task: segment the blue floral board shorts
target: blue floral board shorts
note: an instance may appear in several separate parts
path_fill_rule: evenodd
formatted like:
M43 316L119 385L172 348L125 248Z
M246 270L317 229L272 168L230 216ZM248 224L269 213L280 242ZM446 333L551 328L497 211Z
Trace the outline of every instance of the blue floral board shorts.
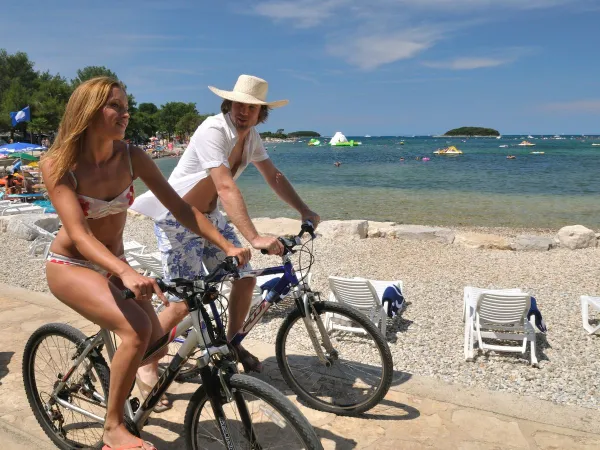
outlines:
M158 248L161 253L162 264L166 282L175 278L194 278L211 272L217 265L223 261L226 255L223 251L209 242L187 229L175 219L170 212L164 218L155 222L154 230L158 243ZM231 226L219 210L215 210L204 215L220 232L230 242L237 247L241 247L240 242ZM251 270L250 264L246 264L239 270ZM179 300L170 296L169 301L175 301Z

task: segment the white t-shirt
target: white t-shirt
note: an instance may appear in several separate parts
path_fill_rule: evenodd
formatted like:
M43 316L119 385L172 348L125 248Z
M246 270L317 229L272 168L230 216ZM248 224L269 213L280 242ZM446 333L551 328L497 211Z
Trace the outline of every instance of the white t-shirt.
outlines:
M208 176L211 169L224 165L230 169L228 159L238 139L238 134L228 115L220 114L208 118L200 125L193 135L187 148L168 180L177 193L182 197L200 181ZM259 162L269 158L258 132L253 127L246 139L242 155L242 161L233 179L238 178L249 163ZM167 213L167 209L162 205L150 190L136 198L130 209L158 220Z

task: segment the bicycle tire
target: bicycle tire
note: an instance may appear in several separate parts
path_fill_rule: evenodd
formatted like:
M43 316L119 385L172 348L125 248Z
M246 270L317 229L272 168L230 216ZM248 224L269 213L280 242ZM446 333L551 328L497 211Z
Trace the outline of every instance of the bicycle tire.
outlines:
M279 329L276 341L276 355L279 368L285 381L298 397L308 405L318 410L334 413L338 415L355 415L365 412L377 405L386 395L391 385L393 374L393 361L390 349L385 338L373 322L360 312L346 305L332 302L321 301L313 303L316 312L321 316L326 313L334 314L348 318L352 323L360 325L373 342L380 355L381 375L379 384L372 394L364 400L356 403L342 403L339 395L337 400L341 403L336 406L334 395L330 396L333 400L329 403L317 397L318 392L311 392L304 387L302 382L314 375L314 371L304 373L304 377L295 376L290 366L286 352L286 343L291 329L298 320L302 321L302 315L296 307L285 319ZM336 357L332 363L332 368L337 362L341 367L344 362ZM324 379L330 380L336 378L333 374L327 374ZM313 382L313 388L316 384L320 390L324 383ZM350 373L345 367L339 373ZM319 330L315 323L314 328L319 337ZM340 394L340 390L332 390L335 394ZM319 362L315 367L325 367ZM309 356L302 356L303 361ZM305 331L305 326L302 322L302 326ZM312 343L309 348L313 350ZM304 368L306 363L302 362Z
M82 332L66 324L58 323L50 323L39 328L30 336L24 350L22 369L24 386L29 403L38 422L46 434L58 448L66 450L81 448L99 448L102 444L103 426L97 422L92 423L100 427L99 438L93 442L80 442L75 435L78 428L73 428L73 434L69 436L55 425L55 421L51 419L45 409L44 402L38 391L38 384L42 380L40 374L36 373L35 364L38 351L47 338L57 337L65 339L74 345L73 350L64 349L61 361L65 363L65 367L59 367L62 371L55 374L57 378L59 373L64 376L64 371L69 369L75 349L85 341L86 337ZM90 355L86 358L95 371L94 390L97 382L100 386L106 402L108 400L110 373L108 366L102 355ZM73 418L75 413L55 403L53 414L64 419L63 410L70 413ZM84 424L81 429L93 431L88 425ZM98 407L106 409L106 405L94 404ZM74 373L69 380L73 380L78 375ZM81 387L78 393L83 391Z
M262 411L266 416L275 420L273 412L285 420L290 425L303 446L299 447L290 446L289 442L282 436L281 431L285 429L278 423L269 430L269 426L261 421L253 431L258 435L265 436L270 431L277 447L281 447L282 438L287 449L303 448L311 450L322 450L322 446L312 426L293 403L280 392L261 380L242 374L233 374L229 381L229 388L233 390L235 395L249 394L264 402L271 408L272 412ZM202 386L193 394L187 407L184 424L186 446L188 450L200 450L208 446L204 443L199 443L196 438L199 426L199 421L203 408L208 405L209 413L212 414L211 404L204 387ZM216 433L211 433L212 440L210 448L214 448L215 441L220 441L225 448L215 417L210 424L214 424ZM236 443L241 449L257 447L246 441L247 447ZM264 442L258 442L259 448L267 448ZM223 400L221 406L227 404Z

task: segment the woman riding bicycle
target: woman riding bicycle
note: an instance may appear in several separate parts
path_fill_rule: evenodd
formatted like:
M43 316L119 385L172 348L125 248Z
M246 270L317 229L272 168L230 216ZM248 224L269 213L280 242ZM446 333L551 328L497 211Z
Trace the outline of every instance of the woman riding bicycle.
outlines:
M172 188L149 156L142 150L122 142L129 119L127 94L123 85L111 77L98 77L82 83L71 95L55 141L42 163L42 171L49 196L63 224L51 246L46 266L49 289L59 300L96 324L117 334L121 341L112 361L109 395L103 437L105 448L114 449L121 447L147 449L154 448L128 432L124 424L124 404L147 346L164 334L151 303L151 298L154 292L167 304L166 299L153 279L142 276L128 265L123 254L123 234L128 208L134 200L133 180L139 177L164 205L185 227L207 239L244 264L250 259L250 250L233 247L203 214L183 201ZM121 291L127 287L135 293L135 301L122 299Z

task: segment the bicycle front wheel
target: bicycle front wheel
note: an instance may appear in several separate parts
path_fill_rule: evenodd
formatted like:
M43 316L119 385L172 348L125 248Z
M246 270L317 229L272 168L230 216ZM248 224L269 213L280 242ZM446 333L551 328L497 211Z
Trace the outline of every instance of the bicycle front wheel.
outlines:
M308 324L314 332L323 353L324 361L319 357L310 338L308 329L299 310L295 309L286 317L279 330L276 342L276 354L279 368L289 387L304 401L310 406L316 409L341 415L350 415L362 413L372 408L382 400L390 388L393 372L393 360L388 344L376 326L363 314L343 304L331 302L313 302L314 311L309 315ZM322 322L324 334L322 333L318 321Z
M233 374L230 379L229 387L234 398L229 404L224 397L218 400L216 407L223 410L225 417L223 423L217 420L209 398L203 385L194 393L187 408L184 425L186 436L186 446L190 450L229 448L244 449L267 449L276 448L318 450L322 448L319 440L309 422L291 402L281 393L262 381L243 374ZM224 427L227 439L223 438L222 428Z
M108 397L110 376L108 367L103 357L89 355L72 373L67 384L55 397L52 394L59 381L71 368L77 349L86 339L85 335L78 330L66 324L52 323L41 327L32 334L25 347L23 358L23 379L28 401L39 424L51 440L61 449L93 448L101 444L103 433L103 424L76 410L60 405L57 400L65 401L82 411L104 419L106 412L106 402Z

